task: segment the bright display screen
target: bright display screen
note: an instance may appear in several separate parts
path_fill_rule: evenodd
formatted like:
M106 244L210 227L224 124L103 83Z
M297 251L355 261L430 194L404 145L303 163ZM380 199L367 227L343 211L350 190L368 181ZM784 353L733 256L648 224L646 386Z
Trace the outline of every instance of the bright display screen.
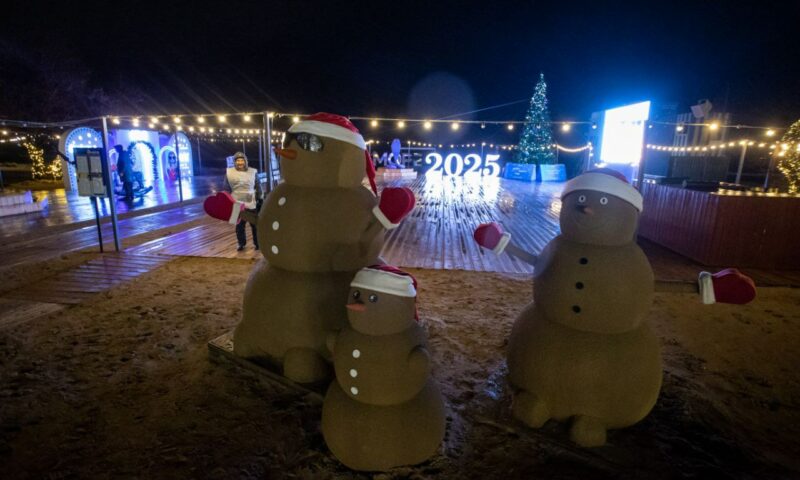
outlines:
M611 109L605 111L603 126L600 157L601 161L610 164L621 164L636 165L640 163L644 141L645 123L649 116L651 102L647 101Z

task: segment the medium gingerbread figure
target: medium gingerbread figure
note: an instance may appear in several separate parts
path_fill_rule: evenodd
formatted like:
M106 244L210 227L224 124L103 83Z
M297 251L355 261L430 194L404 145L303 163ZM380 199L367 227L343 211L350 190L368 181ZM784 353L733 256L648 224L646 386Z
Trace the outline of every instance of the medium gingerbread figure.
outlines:
M581 446L599 446L605 443L607 430L629 426L643 419L653 407L658 397L662 381L662 372L659 342L646 319L657 287L676 292L675 284L656 283L648 260L635 241L639 216L643 206L642 196L621 175L612 170L601 169L587 172L567 182L563 191L560 218L561 234L552 240L537 257L513 244L511 236L494 223L480 225L475 232L475 241L499 254L504 251L534 266L534 302L525 307L516 320L510 336L507 357L510 383L516 390L513 401L513 415L535 429L550 419L561 421L572 419L570 437ZM747 303L756 296L753 281L735 270L729 269L714 275L702 272L698 284L679 286L678 291L699 293L704 302Z

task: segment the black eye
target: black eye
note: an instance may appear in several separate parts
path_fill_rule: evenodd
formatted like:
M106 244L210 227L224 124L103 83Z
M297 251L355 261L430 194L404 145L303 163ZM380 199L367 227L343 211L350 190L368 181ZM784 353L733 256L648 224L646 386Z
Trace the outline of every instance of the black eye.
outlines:
M374 294L371 294L369 297L369 301L372 303L374 303L378 301L378 296Z
M584 195L580 195L578 198L578 202L581 203L585 203L586 201L586 196Z
M358 300L360 297L360 291L356 290L355 290L352 295L353 299Z
M608 202L608 198L604 197L601 197L600 200L600 204L602 205L606 205Z

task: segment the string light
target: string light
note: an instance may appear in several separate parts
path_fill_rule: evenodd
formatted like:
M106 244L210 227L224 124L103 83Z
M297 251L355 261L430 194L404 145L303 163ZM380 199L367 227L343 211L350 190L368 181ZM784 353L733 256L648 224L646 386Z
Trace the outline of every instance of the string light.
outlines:
M300 117L298 116L293 116L292 122L296 124L297 123L300 121Z
M120 123L120 119L117 117L113 117L112 119L112 123L116 125L119 125Z
M721 125L717 122L712 122L714 123L708 124L708 126L709 130L714 131L718 130L720 126Z
M181 118L177 116L173 118L174 123L176 124L180 124L181 122Z
M427 130L431 130L432 126L432 122L426 120L423 125L424 129Z
M268 113L267 117L271 119L272 118L274 118L274 112L268 112Z
M205 118L201 116L200 115L197 119L198 123L205 123Z
M682 124L680 124L676 126L676 132L683 132L684 130L684 125Z
M509 131L513 131L514 130L514 126L513 124L509 124L508 123L507 128Z
M405 121L400 120L400 121L397 122L397 127L400 129L404 129L406 125Z
M569 123L566 123L562 124L561 130L564 132L568 132L571 130L571 126Z
M151 129L155 128L155 125L152 123L148 123L148 128Z
M451 129L454 131L458 130L460 127L459 123L457 122L453 122L451 125Z
M134 127L138 127L139 125L139 120L138 118L134 118L133 120L132 118L132 124Z
M226 117L224 115L220 115L218 116L218 120L221 124L222 123L226 122Z
M154 116L152 116L150 117L150 121L153 125L154 124L158 123L158 117Z
M768 129L766 132L766 136L773 137L776 133L777 132L773 129Z
M370 123L371 127L373 127L373 128L378 126L378 121L373 119Z
M243 117L243 120L246 122L250 122L251 120L251 115L247 114L246 113Z

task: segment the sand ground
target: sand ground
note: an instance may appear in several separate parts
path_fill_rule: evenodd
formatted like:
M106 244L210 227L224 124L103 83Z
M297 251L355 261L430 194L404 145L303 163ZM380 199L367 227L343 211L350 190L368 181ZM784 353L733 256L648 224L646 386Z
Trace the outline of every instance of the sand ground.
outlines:
M205 342L234 328L241 313L241 293L253 261L204 258L179 258L158 269L86 302L24 324L0 326L0 478L363 478L342 466L329 454L319 430L320 406L236 368L210 363ZM474 272L410 270L420 281L420 315L427 323L437 377L448 402L448 432L439 455L422 465L382 474L378 478L788 478L800 476L800 289L760 289L758 301L745 307L703 306L690 294L658 294L649 318L662 341L665 373L662 394L652 413L639 425L610 433L608 446L587 451L569 443L566 425L550 422L537 432L511 419L503 362L507 336L517 312L531 299L531 278ZM86 259L85 254L73 254L51 262L51 273ZM12 283L18 285L26 276L18 271Z

